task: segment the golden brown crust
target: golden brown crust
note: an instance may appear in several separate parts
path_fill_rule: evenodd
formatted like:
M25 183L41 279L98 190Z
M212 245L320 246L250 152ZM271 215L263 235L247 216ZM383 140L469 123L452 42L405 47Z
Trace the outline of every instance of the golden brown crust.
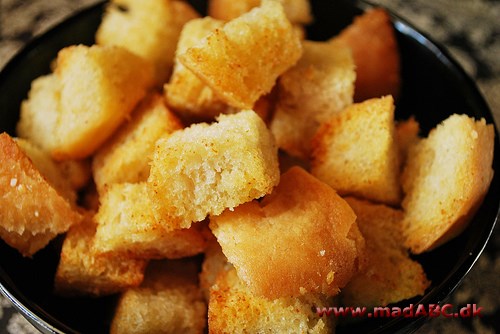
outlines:
M357 103L370 98L380 97L389 94L397 98L400 90L400 63L398 47L394 30L392 26L390 17L386 10L379 8L369 10L362 15L355 18L353 23L342 31L335 39L343 42L352 48L354 60L356 67L356 79L354 99Z
M39 171L28 157L8 134L2 133L0 139L0 226L3 230L1 234L5 242L18 250L25 256L30 256L43 247L56 235L67 231L71 226L81 221L82 217L73 207L70 201L57 191Z
M292 167L289 171L282 175L280 183L271 195L264 198L262 202L250 202L239 206L232 211L227 210L219 216L211 218L210 227L220 244L224 253L237 270L239 276L249 287L253 293L270 298L290 296L298 296L309 293L322 293L335 296L359 269L364 250L364 241L355 222L356 216L346 202L338 196L334 190L298 167Z

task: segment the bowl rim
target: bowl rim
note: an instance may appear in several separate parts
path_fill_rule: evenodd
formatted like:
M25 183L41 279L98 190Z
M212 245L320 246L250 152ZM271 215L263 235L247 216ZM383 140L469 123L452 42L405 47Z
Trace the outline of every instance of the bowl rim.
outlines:
M349 1L352 6L363 11L375 8L384 8L389 13L393 25L396 32L416 41L421 45L432 52L446 68L454 70L470 91L475 101L484 112L483 116L489 124L493 124L495 137L494 150L498 160L499 142L499 131L490 108L479 89L475 80L471 78L445 47L418 29L410 22L385 6L373 3L366 0ZM27 298L10 279L0 265L0 293L10 301L16 310L20 313L33 325L43 333L79 333L42 309L38 305ZM431 299L440 304L446 300L460 285L482 254L495 229L496 224L500 218L500 198L498 198L498 206L495 218L492 223L487 225L488 229L482 231L471 252L471 256L456 264L440 283L422 297L419 303L425 303ZM0 70L0 81L4 81L6 76L16 68L19 61L36 48L43 44L45 40L58 33L67 25L84 17L97 10L104 11L105 5L108 1L99 1L99 2L76 11L60 21L41 34L34 37L19 50ZM392 332L405 330L409 323L407 318L398 317L388 321L380 328L376 329L370 333ZM412 325L420 324L415 329L421 325L429 318L410 318ZM490 190L494 180L498 177L496 172L490 186Z

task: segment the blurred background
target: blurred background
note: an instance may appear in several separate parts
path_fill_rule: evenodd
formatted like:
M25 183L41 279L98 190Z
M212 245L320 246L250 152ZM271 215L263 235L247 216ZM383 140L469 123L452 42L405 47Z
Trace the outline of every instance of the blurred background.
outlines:
M500 0L372 0L371 2L386 7L414 25L434 40L445 46L471 77L475 80L493 112L496 124L500 124ZM500 333L500 234L497 227L484 253L461 285L454 293L448 302L457 305L464 305L474 303L483 308L483 317L470 319L449 319L441 317L429 320L417 333ZM0 69L28 42L74 13L99 1L93 0L34 0L30 1L10 0L0 0ZM21 315L16 312L9 302L0 295L0 333L38 333ZM320 1L336 1L334 0L316 0Z

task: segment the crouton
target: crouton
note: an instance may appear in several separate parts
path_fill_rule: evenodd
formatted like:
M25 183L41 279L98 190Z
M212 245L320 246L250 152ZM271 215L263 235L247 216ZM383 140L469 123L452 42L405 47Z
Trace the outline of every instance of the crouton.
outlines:
M334 328L333 317L319 317L315 311L314 306L322 307L326 306L326 298L312 295L297 297L284 297L273 300L254 295L238 277L234 269L229 271L221 273L211 291L208 312L208 325L210 333L321 333L332 333Z
M199 275L200 286L201 290L204 295L206 301L208 302L210 294L210 290L215 283L217 278L222 271L231 269L232 265L228 263L226 256L224 255L220 246L215 237L212 235L205 250L204 259L202 265L202 269Z
M179 61L178 57L211 33L223 26L223 22L209 17L201 19L195 19L185 24L181 33L177 47L173 73L168 84L164 86L165 95L168 105L185 117L200 119L209 119L213 118L221 113L234 113L239 109L231 108L216 95L213 90L209 87Z
M227 23L221 28L214 31L195 46L190 48L178 57L179 61L193 72L203 81L215 91L218 96L231 106L241 109L251 109L259 97L270 92L273 87L278 76L296 63L301 56L302 50L299 36L294 31L291 24L286 17L282 6L278 1L266 0L258 7Z
M110 333L192 333L203 334L206 326L206 317L207 309L197 283L197 267L190 261L152 261L146 271L144 281L140 287L127 290L120 298L111 326Z
M121 253L130 257L150 259L155 258L159 259L164 258L175 259L194 255L202 252L206 245L206 241L200 230L199 224L194 225L190 228L167 231L162 223L155 219L152 210L151 202L147 193L146 182L134 184L125 183L121 184L112 184L101 197L101 205L94 219L98 224L94 243L95 251L112 254Z
M377 98L386 95L391 95L398 98L400 89L400 63L399 52L396 38L389 14L383 8L377 8L368 11L354 19L353 23L342 31L334 39L342 42L346 44L352 49L354 60L356 67L356 78L354 98L355 102L360 102L370 98Z
M412 116L406 120L397 122L395 127L396 131L396 143L397 141L400 168L401 170L405 163L410 147L418 142L419 138L420 126L417 120Z
M343 304L372 307L377 306L383 306L419 295L423 295L426 289L430 284L421 265L411 259L405 246L402 231L403 212L386 206L352 198L345 198L356 214L358 226L366 241L366 257L367 265L364 271L355 276L352 280L341 292Z
M135 106L145 95L152 82L152 70L144 60L123 49L116 47L95 46L89 47L81 45L68 47L58 53L56 73L60 86L60 101L56 125L52 132L45 134L54 136L56 144L51 151L53 156L58 159L79 158L84 158L92 154L115 130L132 111ZM37 112L44 112L39 108Z
M332 296L337 294L360 268L364 249L364 241L355 222L356 216L346 202L329 186L316 179L299 167L292 167L289 171L282 175L280 183L271 195L265 197L260 203L256 201L243 204L231 211L227 210L219 216L211 217L209 226L216 237L229 261L234 265L239 276L249 287L252 293L269 298L277 298L287 296L298 296L310 293L321 293Z
M0 235L5 242L16 249L24 256L31 256L46 245L58 234L66 232L71 226L80 222L82 218L73 206L72 200L65 197L70 191L58 178L56 168L50 164L51 160L40 155L38 160L45 171L48 171L46 176L39 171L33 162L7 133L2 133L0 139Z
M154 66L157 84L163 84L168 78L172 68L176 45L183 25L190 20L200 16L188 3L182 1L130 0L113 0L106 9L105 14L96 34L96 43L100 45L113 45L122 47L144 58Z
M229 21L238 17L261 4L261 0L241 0L237 1L231 0L210 0L208 3L208 15L214 18L225 21ZM296 24L309 24L313 21L309 0L279 0L282 4L286 15L290 22Z
M493 125L487 125L484 119L477 121L465 115L455 115L449 117L429 133L428 138L422 140L411 148L402 177L403 188L405 195L402 204L405 214L403 222L403 230L406 240L406 245L416 254L431 250L456 236L463 231L478 208L487 192L493 176L492 164L494 143L494 132Z
M311 173L318 178L331 186L342 195L351 195L391 205L398 205L401 199L401 192L399 180L398 148L395 140L394 103L391 95L381 98L368 100L364 102L351 105L322 125L313 139L312 144L312 150Z
M341 111L353 102L354 83L355 77L354 65L350 50L342 44L321 42L303 41L303 47L304 53L298 63L280 77L278 87L278 99L276 109L271 124L271 130L275 137L279 147L290 154L303 159L309 158L310 152L310 142L321 123L325 122L333 115Z
M277 150L273 137L260 117L254 111L248 110L232 115L220 115L217 123L210 125L204 123L196 124L157 141L148 181L155 216L173 229L180 228L188 228L192 222L201 221L208 215L218 215L227 208L233 208L241 204L269 193L279 181L279 171L277 157Z
M128 288L138 286L142 281L144 276L144 272L147 262L144 260L138 260L116 255L110 256L104 256L96 253L92 245L94 236L96 231L96 224L91 215L87 214L82 223L74 226L67 232L62 248L60 258L55 277L54 290L56 294L64 296L87 296L96 297L113 294L123 291Z
M81 160L68 160L58 161L57 164L58 169L60 170L63 176L69 183L73 190L79 190L83 188L88 185L92 177L91 164L89 159L83 159Z
M49 74L35 79L31 84L27 99L23 101L21 105L20 116L16 129L16 134L21 138L26 139L48 152L58 146L57 137L53 135L54 129L57 127L59 114L60 84L58 78L53 74Z
M96 153L93 158L92 167L95 182L99 193L103 193L105 186L113 184L126 182L133 183L146 181L149 175L150 163L154 150L155 143L159 138L183 127L180 121L171 111L167 109L161 96L155 93L150 95L142 101L133 113L130 119L123 124L120 128Z

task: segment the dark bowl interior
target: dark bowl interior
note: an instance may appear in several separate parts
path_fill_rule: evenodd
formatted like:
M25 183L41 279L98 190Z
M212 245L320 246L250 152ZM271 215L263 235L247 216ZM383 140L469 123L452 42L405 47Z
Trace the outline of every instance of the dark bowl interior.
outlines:
M467 114L477 118L485 118L488 123L494 123L491 112L474 83L445 51L398 17L392 15L401 53L403 86L400 98L397 102L396 117L403 120L414 114L421 125L423 136L433 127L453 113ZM0 241L0 289L31 322L44 332L97 333L108 331L116 296L98 299L76 298L67 299L52 295L53 277L56 269L61 242L60 237L31 259L23 258L19 253ZM14 136L15 126L18 119L20 102L26 97L32 80L41 75L49 72L50 64L61 48L74 44L92 44L103 10L104 5L100 4L79 13L32 42L9 63L0 74L0 129ZM432 283L425 296L402 302L397 305L403 307L411 303L441 303L453 292L478 258L494 228L499 213L500 181L497 172L485 200L467 229L460 236L443 246L429 253L415 257L423 266ZM308 29L309 39L324 40L336 34L359 14L371 5L347 0L331 1L312 1L315 21ZM353 323L339 324L338 333L357 332L410 332L419 327L426 318L411 319L398 318L394 319L366 319ZM496 129L494 169L500 172L498 131ZM191 1L202 14L206 11L204 1Z

